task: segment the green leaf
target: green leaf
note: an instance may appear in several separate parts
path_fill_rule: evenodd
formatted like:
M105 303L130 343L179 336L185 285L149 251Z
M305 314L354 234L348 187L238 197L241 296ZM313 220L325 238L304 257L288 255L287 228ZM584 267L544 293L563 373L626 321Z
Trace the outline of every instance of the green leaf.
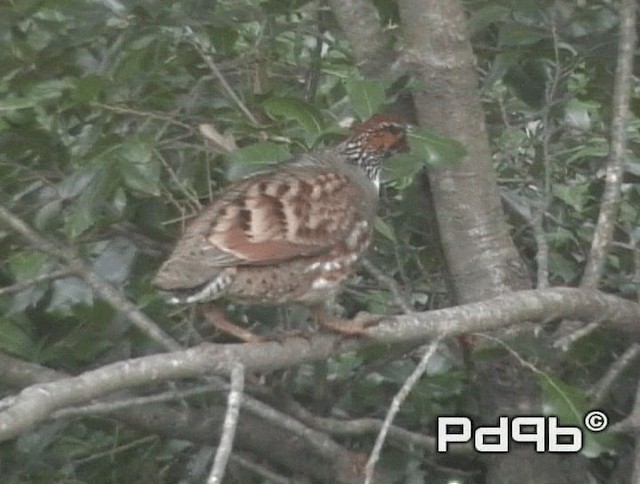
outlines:
M558 227L554 229L547 232L546 237L547 241L551 247L558 248L564 245L569 244L574 244L579 245L579 241L577 240L573 232L562 227Z
M547 374L541 374L538 379L543 392L543 413L548 416L554 416L558 418L560 426L572 425L580 427L583 435L583 445L582 452L586 457L594 458L605 452L612 453L617 443L615 437L606 431L595 433L588 430L584 425L584 417L590 411L594 409L590 407L584 391L579 388L569 385Z
M275 163L289 159L291 155L286 145L269 142L259 142L254 144L238 149L228 155L232 163L249 164L270 164Z
M254 172L264 169L264 167L292 158L287 146L270 142L259 142L252 145L238 149L226 156L230 161L227 171L227 178L230 180L236 180Z
M111 205L115 213L122 217L127 206L127 196L125 191L121 187L116 190L116 192L113 197Z
M45 81L34 85L28 90L27 97L40 100L57 98L61 96L65 90L70 90L74 88L74 82L70 79L55 79L53 80Z
M74 86L73 95L76 100L81 103L88 103L95 100L109 85L108 79L102 76L96 75L88 75L74 80Z
M382 81L376 80L351 79L347 81L345 86L351 105L357 114L362 119L367 119L377 113L386 100L385 90L387 86Z
M474 34L484 29L492 24L503 21L510 13L510 8L500 5L488 5L472 13L468 23L470 31Z
M38 104L38 100L33 98L17 97L13 97L11 98L6 98L0 101L0 114L4 111L14 111L33 107Z
M263 107L270 117L281 117L298 122L306 131L316 136L322 133L324 124L321 113L313 106L299 99L290 97L278 97L269 99L263 103Z
M577 274L577 266L575 262L566 258L558 253L553 252L549 254L549 266L550 272L556 277L560 277L566 284L574 280Z
M564 111L564 120L565 126L586 132L591 129L592 120L591 117L591 113L596 111L600 108L596 103L590 102L584 102L577 99L571 99L566 103Z
M467 153L466 149L458 141L448 138L441 137L423 129L416 129L409 134L408 139L412 154L424 159L429 166L437 166L450 165L459 162Z
M97 215L94 213L93 204L87 203L76 203L73 210L69 213L65 219L65 230L69 236L72 239L77 237L96 223Z
M63 205L62 201L58 199L48 202L39 208L34 218L34 225L39 230L45 230L57 221L62 211Z
M484 82L484 86L483 90L487 90L493 86L498 80L502 79L507 72L514 66L518 64L524 55L518 51L512 50L505 52L499 53L492 62L490 70Z
M28 89L25 97L11 97L0 100L0 113L3 111L12 111L31 108L41 104L43 100L55 99L61 97L65 90L69 90L74 88L74 83L69 79L53 80L45 81L35 84Z
M51 265L48 261L47 255L37 252L25 252L13 253L8 259L8 265L10 270L14 277L16 282L28 281L51 269ZM22 314L26 308L35 306L44 296L47 290L48 284L37 284L27 288L23 291L10 295L9 300L9 308L3 308L7 314Z
M577 211L581 211L589 199L589 192L590 186L586 184L571 186L556 184L558 185L553 186L552 191L553 195L568 205L572 207Z
M329 360L327 364L328 366L328 379L333 380L344 380L351 377L361 366L363 362L363 357L357 353L353 352L351 353L345 353Z
M138 139L131 139L120 146L117 154L118 158L118 165L124 184L131 189L141 193L156 196L160 194L160 167L152 153L151 147Z
M88 186L94 181L96 176L98 176L99 169L95 166L86 166L72 174L60 182L57 188L57 192L62 199L65 200L73 198L85 192Z
M122 174L118 171L119 156L118 150L122 147L118 146L115 148L109 149L88 161L71 183L66 186L64 192L69 197L77 197L66 211L65 222L65 231L70 238L75 238L100 221L111 198L116 189L120 186Z
M397 242L397 239L393 227L388 224L383 220L377 216L374 222L374 226L375 230L393 242Z
M7 318L0 318L0 350L10 353L19 357L23 357L28 359L32 359L35 352L36 352L32 338L28 331L30 328L28 321L19 321Z
M118 155L121 160L132 163L147 163L152 160L152 153L151 148L149 145L138 138L132 138L121 144L118 150Z
M216 51L227 55L232 54L235 45L239 37L239 33L237 28L229 27L221 27L217 28L213 28L209 31L209 35L211 42L215 48Z
M84 304L88 306L92 306L94 302L94 296L90 287L80 279L75 277L68 277L55 280L52 284L52 292L51 299L47 308L47 312L54 313L60 316L70 317L74 315L73 307L78 304Z
M543 391L543 414L557 416L564 425L577 425L581 423L584 414L588 409L586 396L581 389L566 384L548 374L540 374L539 381Z
M584 144L582 144L576 149L574 154L566 160L565 164L571 164L578 160L596 158L603 158L609 156L609 145L607 139L600 137L593 137Z
M366 300L366 311L376 314L380 314L384 313L392 302L391 301L391 296L389 291L379 291L371 290L367 291Z
M525 46L537 43L539 41L548 37L548 33L542 31L538 29L531 28L518 24L513 24L510 23L502 25L498 37L498 44L500 47L519 46Z
M505 84L511 88L516 95L530 106L540 110L545 101L546 86L549 80L549 77L545 63L545 60L538 58L529 58L511 67L505 74L503 79Z
M8 265L11 272L18 282L31 279L40 274L48 258L46 254L38 252L32 252L18 252L11 255L8 260Z
M633 158L626 160L623 165L624 167L624 172L632 174L636 176L640 176L640 160L639 160Z
M382 168L382 178L386 181L395 181L406 178L413 178L426 164L424 158L408 153L401 153L390 158L385 162Z

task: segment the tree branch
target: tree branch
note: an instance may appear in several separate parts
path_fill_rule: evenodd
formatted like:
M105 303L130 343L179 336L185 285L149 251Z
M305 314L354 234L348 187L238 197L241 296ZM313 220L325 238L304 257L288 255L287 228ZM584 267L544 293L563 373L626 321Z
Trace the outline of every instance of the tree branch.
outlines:
M52 383L31 386L16 396L0 401L0 408L6 408L0 415L0 441L14 437L46 419L55 411L68 406L80 404L122 389L173 379L190 378L206 374L229 375L234 362L240 362L249 371L265 372L294 366L307 362L325 360L329 357L383 343L414 342L417 346L432 338L467 332L480 332L525 322L544 320L551 316L589 321L596 319L612 323L624 330L637 333L640 329L637 324L640 306L632 302L598 292L567 288L525 291L509 294L485 301L447 309L386 318L378 325L367 329L364 337L347 339L332 335L319 334L309 338L290 338L283 343L271 342L256 344L204 344L187 350L148 356L115 363Z
M620 376L640 354L640 344L634 343L618 358L604 376L594 387L591 392L592 397L592 401L595 406L600 406L614 383Z
M285 403L285 412L316 429L335 436L353 436L379 433L385 421L375 418L366 418L344 419L321 417L314 415L301 405L293 401ZM434 452L436 447L435 437L408 430L392 425L389 429L389 437L396 443L405 447L418 448L430 452ZM471 446L457 446L451 451L470 454L473 450Z
M352 482L353 463L359 456L338 444L322 433L300 423L293 418L273 409L268 415L269 407L246 394L243 406L247 411L238 422L236 445L238 451L258 454L272 464L313 478L322 482ZM206 446L220 436L225 408L220 405L211 405L201 409L188 406L158 405L158 399L149 406L154 397L136 399L120 400L109 406L109 402L79 408L80 412L74 412L74 408L58 412L52 417L84 415L91 410L95 410L94 414L109 411L113 417L126 424L168 438L186 440ZM0 382L6 385L18 387L66 379L69 375L11 357L0 353ZM210 385L212 391L228 391L229 385L217 379ZM188 390L179 393L184 399L190 394ZM176 397L165 393L161 395L162 399ZM191 394L199 393L204 388L198 387ZM130 404L126 408L118 403ZM304 461L300 460L299 456L305 456ZM232 461L237 460L234 454Z
M265 467L236 454L231 456L231 462L241 467L249 470L253 472L257 475L265 478L267 482L275 484L292 484L289 479L275 473Z
M217 484L222 482L227 464L232 450L237 428L244 387L244 367L240 364L234 364L231 373L231 386L228 397L227 406L227 411L224 419L222 436L217 449L212 469L208 479L208 484Z
M397 282L391 277L387 275L367 258L362 260L362 265L371 276L388 289L393 297L394 304L404 312L402 313L411 313L414 309L411 303L406 296L404 292Z
M0 296L11 293L22 291L32 286L53 280L76 274L74 272L68 269L61 269L47 274L43 274L26 281L23 281L9 286L1 287L0 290Z
M391 77L395 54L387 45L378 14L374 5L370 0L329 0L328 2L345 35L355 51L355 55L359 67L366 76L381 79Z
M212 73L218 80L221 84L224 90L254 126L260 126L260 123L236 93L215 63L213 59L205 50L194 34L190 36L190 42L194 47Z
M365 484L371 484L373 480L375 468L388 433L394 419L399 411L402 404L420 378L426 370L429 361L435 353L441 338L438 338L430 344L420 362L395 396L385 418L384 423L376 439L376 441L365 468Z
M477 63L472 49L462 0L401 0L398 4L405 43L401 61L412 68L416 82L429 87L414 91L419 124L441 136L453 138L464 145L467 154L461 162L428 171L429 185L448 271L457 302L468 302L486 299L510 290L531 287L527 272L511 240L503 215L490 149L475 69Z
M166 350L175 351L182 349L181 345L162 330L157 324L138 309L133 303L123 296L112 286L103 280L85 263L79 257L71 248L65 247L44 238L13 213L0 204L0 219L29 242L34 249L44 252L62 260L68 267L68 269L80 277L103 299L116 310L123 312L132 323L142 332Z
M617 63L614 84L612 107L613 114L611 129L610 154L607 165L604 194L590 252L581 285L588 288L597 288L605 262L608 247L612 239L620 200L620 187L622 182L623 166L623 161L626 154L626 133L628 122L631 91L633 76L633 64L636 42L636 22L637 0L623 0L619 9L620 29Z

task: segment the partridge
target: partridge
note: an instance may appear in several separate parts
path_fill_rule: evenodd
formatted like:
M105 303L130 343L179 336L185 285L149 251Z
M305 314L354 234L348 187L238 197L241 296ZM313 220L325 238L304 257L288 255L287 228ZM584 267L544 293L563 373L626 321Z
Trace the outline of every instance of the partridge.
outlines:
M381 164L387 157L406 148L407 123L387 115L378 115L355 127L353 135L335 147L303 154L272 169L232 183L222 190L216 200L202 211L189 225L170 256L162 265L152 284L167 296L169 303L197 303L223 298L247 304L272 304L299 303L316 307L335 298L344 280L354 273L357 262L370 243L373 224L377 210Z

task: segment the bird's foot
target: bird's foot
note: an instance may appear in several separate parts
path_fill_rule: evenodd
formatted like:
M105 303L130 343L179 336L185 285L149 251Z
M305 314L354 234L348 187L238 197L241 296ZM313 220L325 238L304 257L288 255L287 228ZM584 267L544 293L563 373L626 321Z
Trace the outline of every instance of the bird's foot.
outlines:
M224 333L232 336L246 343L258 343L267 341L268 339L262 336L257 335L248 330L230 322L228 320L220 309L214 307L207 310L205 314L215 328Z
M339 319L323 320L324 319L319 320L319 325L344 336L365 336L367 328L376 324L383 319L383 316L363 312L359 312L352 320Z

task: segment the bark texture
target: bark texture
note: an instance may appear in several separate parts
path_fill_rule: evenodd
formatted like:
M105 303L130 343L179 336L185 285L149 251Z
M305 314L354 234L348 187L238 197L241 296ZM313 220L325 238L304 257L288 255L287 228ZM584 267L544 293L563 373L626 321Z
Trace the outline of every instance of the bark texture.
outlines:
M366 75L375 78L383 78L391 74L391 67L395 59L395 54L389 47L382 29L377 11L373 4L370 0L329 0L329 4L339 23L342 30L354 49L359 69Z
M350 451L326 437L326 443L320 452L317 444L280 426L260 418L245 410L239 419L235 445L237 450L258 456L270 465L284 469L290 474L297 473L325 482L353 482L361 471L365 457ZM215 445L220 438L226 408L221 405L212 405L205 408L197 408L174 404L150 404L123 408L108 414L123 423L169 439L180 439L203 445ZM58 381L71 376L0 353L0 380L3 384L22 388L29 385ZM306 456L301 460L300 455Z
M468 153L462 163L429 172L430 186L444 252L456 301L460 303L482 300L507 292L530 287L527 271L510 238L501 205L496 176L493 168L475 68L476 63L468 35L465 15L461 0L400 0L399 4L403 31L407 48L403 58L426 89L414 93L418 118L421 125L463 143ZM472 388L480 405L479 421L494 425L498 416L507 415L540 414L540 403L537 386L529 371L520 366L514 366L512 357L507 357L474 362L475 381ZM564 457L564 464L557 456L537 454L530 448L519 448L517 452L486 457L486 482L538 482L581 481L584 477L580 457Z
M444 0L405 0L400 3L400 11L407 48L403 57L426 87L424 91L414 93L420 124L444 136L454 138L464 145L469 153L461 164L429 171L430 185L437 216L440 234L457 301L461 303L485 299L507 291L530 287L526 271L509 237L501 206L495 173L491 164L491 157L475 71L475 60L466 31L466 22L461 2Z

